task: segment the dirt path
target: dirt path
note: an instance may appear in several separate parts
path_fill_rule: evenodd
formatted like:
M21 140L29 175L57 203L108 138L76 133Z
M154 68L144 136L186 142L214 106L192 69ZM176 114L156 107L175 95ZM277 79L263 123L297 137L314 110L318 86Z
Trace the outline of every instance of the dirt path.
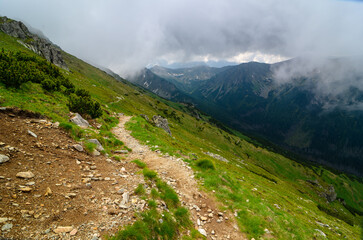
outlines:
M180 160L158 154L131 137L129 132L125 130L124 125L131 117L120 117L120 125L113 130L117 135L127 146L133 150L131 154L121 154L125 159L121 161L115 161L104 156L93 156L83 151L78 151L75 147L78 143L71 138L68 133L50 121L17 110L0 108L0 239L74 239L99 240L108 234L113 235L118 231L119 227L131 224L135 221L134 214L145 209L145 201L133 193L138 184L145 184L143 176L138 173L140 169L131 161L138 158L147 163L150 168L156 170L161 178L171 185L179 195L183 205L189 208L196 228L202 228L206 230L209 239L244 239L237 230L230 214L224 212L219 215L216 202L198 189L198 185L193 177L193 172ZM22 178L17 176L19 172L32 172L30 178ZM122 203L126 197L127 201Z
M152 151L146 146L141 144L131 136L129 131L125 129L125 123L130 121L131 117L127 116L121 116L119 126L113 130L115 135L129 147L133 151L127 156L127 161L131 161L135 159L139 159L145 162L148 166L150 168L158 172L161 178L172 185L183 202L183 204L189 208L192 215L192 219L197 229L203 229L206 231L208 239L246 239L239 231L233 217L229 212L222 212L218 209L218 205L215 199L200 190L196 181L193 176L193 171L180 159L168 156L163 156L156 152Z

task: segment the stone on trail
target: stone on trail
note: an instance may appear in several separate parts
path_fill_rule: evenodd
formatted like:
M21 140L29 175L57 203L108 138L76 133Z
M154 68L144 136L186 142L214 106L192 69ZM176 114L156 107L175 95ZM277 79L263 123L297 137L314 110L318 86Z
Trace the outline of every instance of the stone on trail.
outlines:
M13 226L13 224L9 223L7 223L3 225L1 229L2 231L6 231L10 230Z
M205 235L203 236L207 237L207 233L206 230L205 230L201 228L198 229L198 230L200 234Z
M73 145L73 148L80 152L83 152L84 151L82 146L80 144L77 144Z
M7 156L2 154L0 154L0 164L3 163L4 163L10 160L11 159Z
M32 172L28 171L26 172L18 172L16 175L16 177L20 178L29 179L34 177L35 176Z
M69 226L61 226L57 227L55 230L54 228L54 233L67 233L72 231L73 229L73 227Z
M31 131L30 130L26 131L28 132L28 134L35 138L37 138L37 135Z

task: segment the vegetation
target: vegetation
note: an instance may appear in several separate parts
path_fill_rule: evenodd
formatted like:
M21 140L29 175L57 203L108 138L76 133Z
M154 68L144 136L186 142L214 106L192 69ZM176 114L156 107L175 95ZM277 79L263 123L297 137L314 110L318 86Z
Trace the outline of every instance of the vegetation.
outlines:
M63 53L64 58L70 70L57 69L74 87L75 91L67 95L64 85L60 90L50 91L45 89L40 82L27 81L17 87L8 87L0 80L0 106L13 106L40 113L56 121L77 140L95 138L106 146L106 152L111 154L112 149L126 148L123 143L117 140L110 131L117 123L117 112L137 116L127 123L127 128L132 131L132 135L155 150L184 159L192 168L203 189L212 193L220 200L222 210L227 210L235 213L239 228L250 238L267 238L271 235L276 239L320 239L315 229L319 229L325 233L328 239L357 239L360 235L361 214L363 210L363 186L362 179L331 171L327 169L293 161L279 154L270 151L261 145L250 143L250 139L233 131L227 132L215 126L219 123L211 124L205 116L197 120L185 105L167 101L144 91L123 80L117 80L98 69L70 55ZM175 238L176 233L182 234L188 229L192 231L189 237L196 236L194 231L187 227L183 228L177 221L182 222L183 210L177 211L180 207L174 191L159 181L157 174L144 166L135 163L141 168L151 190L143 195L149 204L147 212L138 215L135 225L124 228L125 232L121 232L110 239L132 239ZM76 89L84 89L92 96L92 100L102 103L103 114L94 121L101 126L98 132L92 129L84 130L68 122L69 109L67 103L71 94L76 94ZM5 49L4 54L14 54L19 51L30 57L40 58L21 45L13 38L0 32L0 47ZM165 131L145 121L139 114L144 114L148 116L159 115L167 118L173 137L169 136ZM322 195L332 184L337 194L337 200L329 203ZM169 213L162 216L163 212L156 211L160 201L168 204ZM229 161L224 162L207 155L206 152L217 154ZM306 180L315 181L322 187L312 185ZM320 226L317 222L328 224L329 228ZM202 160L209 160L207 164L201 164ZM330 212L340 212L339 217ZM164 225L160 224L159 219L163 220ZM122 159L116 155L114 159ZM344 219L350 219L348 224ZM51 80L55 78L46 77Z
M69 101L67 105L70 111L77 112L81 114L87 114L93 118L101 117L102 113L100 104L92 99L90 93L83 89L79 89L75 90L75 86L68 79L64 77L60 71L60 69L43 59L23 53L19 51L15 52L10 51L6 52L3 48L0 54L0 81L8 88L14 88L18 89L23 84L28 82L37 83L45 90L50 92L59 91L66 95L69 95Z

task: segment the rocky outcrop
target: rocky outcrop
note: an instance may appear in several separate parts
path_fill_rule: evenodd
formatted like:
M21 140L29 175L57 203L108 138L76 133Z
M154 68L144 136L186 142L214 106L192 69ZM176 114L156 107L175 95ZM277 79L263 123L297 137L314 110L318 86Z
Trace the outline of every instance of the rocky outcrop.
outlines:
M61 49L48 40L30 32L29 30L22 22L13 20L6 17L0 17L0 30L9 35L20 39L19 41L22 45L43 57L48 61L64 69L69 70L63 58L61 53Z
M152 120L156 127L157 127L164 129L171 137L172 135L170 129L168 125L168 123L167 119L163 118L164 117L154 115L152 119Z

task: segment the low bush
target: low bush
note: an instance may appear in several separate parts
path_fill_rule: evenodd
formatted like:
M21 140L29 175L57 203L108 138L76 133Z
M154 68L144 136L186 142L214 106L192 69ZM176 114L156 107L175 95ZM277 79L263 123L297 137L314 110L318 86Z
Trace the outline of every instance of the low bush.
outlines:
M209 169L214 170L215 170L215 166L214 166L213 162L207 159L201 159L203 160L199 160L196 162L196 166L197 166L202 169L209 170Z

